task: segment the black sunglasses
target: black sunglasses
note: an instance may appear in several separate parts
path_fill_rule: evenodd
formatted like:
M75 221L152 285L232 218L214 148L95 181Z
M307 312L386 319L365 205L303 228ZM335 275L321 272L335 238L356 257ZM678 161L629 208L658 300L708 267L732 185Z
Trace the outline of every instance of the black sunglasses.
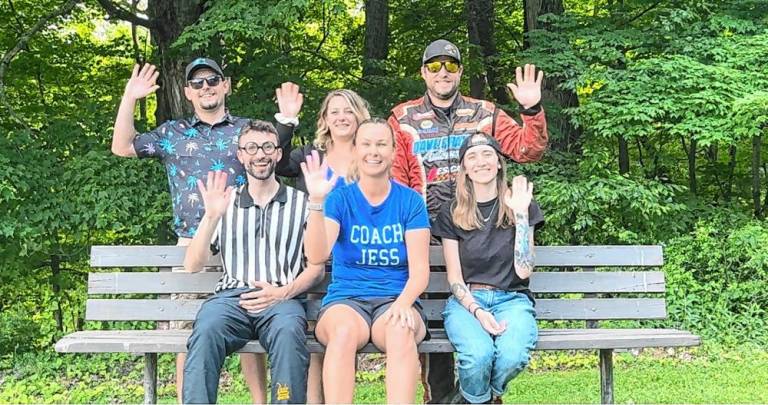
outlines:
M209 87L214 87L218 86L221 82L223 78L218 75L213 75L203 78L192 79L188 80L188 83L191 88L197 90L203 88L203 82L207 83Z

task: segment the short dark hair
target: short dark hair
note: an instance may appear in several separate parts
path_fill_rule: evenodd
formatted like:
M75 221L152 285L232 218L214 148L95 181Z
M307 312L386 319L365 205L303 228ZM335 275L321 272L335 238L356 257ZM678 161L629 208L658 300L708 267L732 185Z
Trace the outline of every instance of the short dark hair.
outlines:
M247 122L241 131L239 136L241 137L246 134L250 132L257 132L273 134L279 143L279 136L277 131L275 127L272 123L262 120L256 120L252 119L247 121Z

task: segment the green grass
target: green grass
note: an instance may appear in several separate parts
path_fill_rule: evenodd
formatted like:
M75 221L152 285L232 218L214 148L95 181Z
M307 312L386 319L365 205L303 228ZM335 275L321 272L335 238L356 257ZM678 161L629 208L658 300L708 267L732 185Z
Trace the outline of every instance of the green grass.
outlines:
M621 353L615 355L615 398L617 403L768 403L768 350L759 348L741 348L737 349L676 352L671 355L662 351L639 354ZM71 403L142 402L140 358L124 355L58 355L53 352L24 356L0 369L0 403ZM537 352L530 368L511 383L504 397L505 403L599 403L599 377L593 353ZM385 399L383 372L364 372L359 374L355 403L382 403ZM221 403L248 403L250 399L238 371L237 362L233 358L225 368L233 374L223 377L219 399ZM161 356L160 371L162 382L159 391L161 403L175 403L172 379L172 356ZM420 388L417 399L422 397Z

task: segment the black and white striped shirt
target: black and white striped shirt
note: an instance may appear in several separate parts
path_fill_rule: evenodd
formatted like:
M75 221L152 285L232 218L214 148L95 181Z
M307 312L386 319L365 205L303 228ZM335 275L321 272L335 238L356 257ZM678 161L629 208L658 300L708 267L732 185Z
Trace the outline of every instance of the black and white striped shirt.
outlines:
M212 239L211 249L214 253L221 252L224 272L216 287L215 291L248 286L248 280L264 281L276 286L283 286L293 281L303 269L303 244L305 225L308 213L307 208L307 194L282 184L273 199L263 208L256 205L248 192L247 184L233 190L229 208L220 221Z

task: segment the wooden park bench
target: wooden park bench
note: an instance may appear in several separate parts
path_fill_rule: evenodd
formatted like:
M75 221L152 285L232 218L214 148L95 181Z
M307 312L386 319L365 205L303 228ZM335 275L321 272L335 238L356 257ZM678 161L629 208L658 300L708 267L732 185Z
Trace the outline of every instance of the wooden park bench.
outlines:
M663 264L662 248L658 246L541 246L536 251L536 271L532 277L531 288L537 297L536 313L539 320L556 321L587 321L567 323L564 329L541 329L536 350L594 350L598 351L602 403L613 403L613 368L612 355L614 350L653 347L697 346L701 338L684 330L652 328L622 329L598 328L600 320L657 320L666 318L664 273L657 271L639 271L635 268L658 267ZM173 246L93 246L91 253L91 266L95 268L158 268L161 272L94 272L89 274L86 321L152 321L193 320L203 300L170 300L168 293L210 293L221 273L170 273L170 266L182 266L185 248ZM62 338L54 345L58 353L107 353L116 352L140 354L145 358L144 375L145 403L156 403L157 369L157 354L185 352L189 331L147 329L143 330L92 330L76 332ZM441 320L441 313L449 290L445 273L431 272L427 293L445 293L443 299L423 299L422 303L429 320ZM432 339L419 344L419 352L454 352L444 330L430 328ZM433 247L430 253L431 266L445 266L441 248ZM320 305L319 299L307 303L308 320L316 319ZM242 352L264 352L262 346L255 340L243 347ZM310 336L306 341L310 352L321 352L324 348ZM329 277L311 291L325 292ZM377 352L376 348L369 343L361 352ZM627 266L633 271L604 271ZM216 265L220 260L215 256L209 265Z

